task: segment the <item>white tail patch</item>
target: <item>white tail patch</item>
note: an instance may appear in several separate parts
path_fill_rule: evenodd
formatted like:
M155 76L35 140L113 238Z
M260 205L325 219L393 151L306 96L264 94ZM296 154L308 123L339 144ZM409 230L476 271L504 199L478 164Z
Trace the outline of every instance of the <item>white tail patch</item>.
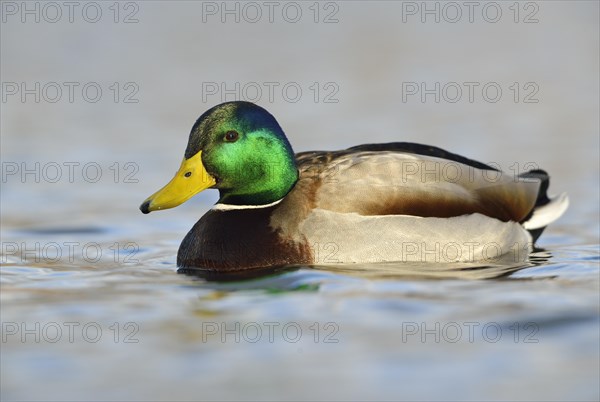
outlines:
M523 223L523 227L528 230L543 228L560 217L565 212L569 205L569 199L566 193L563 193L551 199L549 203L543 206L535 208L533 214L530 219Z

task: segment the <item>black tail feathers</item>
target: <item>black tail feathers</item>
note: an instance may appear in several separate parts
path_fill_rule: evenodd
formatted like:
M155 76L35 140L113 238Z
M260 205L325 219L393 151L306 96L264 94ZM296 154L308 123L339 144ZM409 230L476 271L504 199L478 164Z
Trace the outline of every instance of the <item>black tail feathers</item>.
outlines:
M547 205L551 200L548 198L547 191L549 187L549 176L547 172L543 170L539 169L535 169L530 171L523 173L518 176L521 178L532 178L539 179L541 183L534 208L530 212L522 222L528 221L532 216L535 209L542 206ZM534 229L527 229L532 237L534 244L543 232L546 226Z

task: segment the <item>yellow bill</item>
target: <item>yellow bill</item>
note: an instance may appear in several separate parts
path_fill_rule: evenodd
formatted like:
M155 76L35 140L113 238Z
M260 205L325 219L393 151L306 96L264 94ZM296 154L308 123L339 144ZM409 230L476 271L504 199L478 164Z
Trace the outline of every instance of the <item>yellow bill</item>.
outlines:
M145 200L140 207L141 211L146 214L152 211L173 208L183 203L196 194L216 184L215 179L206 171L201 158L202 151L188 159L184 159L178 171L175 176L168 184Z

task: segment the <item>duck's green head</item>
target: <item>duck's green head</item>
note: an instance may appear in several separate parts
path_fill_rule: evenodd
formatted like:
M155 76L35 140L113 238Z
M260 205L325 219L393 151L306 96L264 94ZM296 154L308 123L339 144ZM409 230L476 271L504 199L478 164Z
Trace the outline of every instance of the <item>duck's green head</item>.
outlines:
M175 176L167 185L144 201L140 208L143 213L175 207L207 188L217 188L220 192L219 203L235 205L264 205L282 199L291 189L299 178L293 151L281 128L273 116L263 108L248 102L228 102L216 106L202 114L192 128L182 164Z

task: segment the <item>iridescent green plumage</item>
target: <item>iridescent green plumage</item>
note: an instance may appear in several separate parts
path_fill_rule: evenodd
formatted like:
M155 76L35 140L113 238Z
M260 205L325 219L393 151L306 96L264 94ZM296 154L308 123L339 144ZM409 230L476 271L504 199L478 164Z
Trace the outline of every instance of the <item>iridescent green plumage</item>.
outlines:
M275 118L265 110L252 103L244 102L229 102L217 106L204 113L193 126L185 154L187 159L199 151L203 151L203 162L208 172L217 179L216 187L220 192L220 203L239 205L259 205L271 203L284 197L291 189L299 177L292 148ZM235 142L229 142L224 138L228 132L236 132L239 136Z

